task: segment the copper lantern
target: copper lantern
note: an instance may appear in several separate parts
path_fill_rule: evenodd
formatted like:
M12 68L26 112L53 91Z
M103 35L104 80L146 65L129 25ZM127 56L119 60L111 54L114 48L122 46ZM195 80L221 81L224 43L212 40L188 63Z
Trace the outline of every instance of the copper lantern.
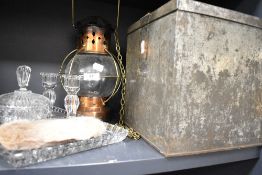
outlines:
M86 116L94 116L98 118L104 119L108 111L104 104L115 94L118 89L120 85L120 76L119 67L117 63L112 55L109 51L110 35L113 30L109 24L106 21L99 17L89 17L77 23L76 28L79 35L77 43L77 48L75 53L65 68L65 74L74 74L81 75L80 90L78 94L80 101L80 105L78 109L78 114Z

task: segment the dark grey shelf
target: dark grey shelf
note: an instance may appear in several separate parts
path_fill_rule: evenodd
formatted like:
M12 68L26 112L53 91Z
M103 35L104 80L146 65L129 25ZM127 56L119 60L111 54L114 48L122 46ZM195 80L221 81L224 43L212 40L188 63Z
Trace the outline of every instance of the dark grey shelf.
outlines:
M89 151L45 162L40 164L18 169L13 168L2 160L0 160L0 175L14 175L12 174L21 175L84 175L88 174L97 175L111 174L118 175L128 175L145 174L156 173L180 170L202 167L226 163L258 158L260 152L260 148L256 147L236 150L221 152L198 155L169 158L165 158L143 140L136 141L127 139L124 142Z

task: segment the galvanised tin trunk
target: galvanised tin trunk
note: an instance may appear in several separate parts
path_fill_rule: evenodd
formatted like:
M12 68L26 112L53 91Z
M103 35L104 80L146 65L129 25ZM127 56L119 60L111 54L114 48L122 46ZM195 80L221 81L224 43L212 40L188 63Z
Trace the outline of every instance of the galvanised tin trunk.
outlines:
M127 67L126 123L140 133L145 139L166 156L180 156L248 147L262 145L262 20L258 18L191 0L172 0L152 13L147 15L130 27L128 32Z

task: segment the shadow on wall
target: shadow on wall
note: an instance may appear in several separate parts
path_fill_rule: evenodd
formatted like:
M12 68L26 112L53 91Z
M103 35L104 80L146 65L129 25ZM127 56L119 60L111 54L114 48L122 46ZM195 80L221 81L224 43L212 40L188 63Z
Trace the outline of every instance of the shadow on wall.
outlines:
M254 15L258 16L258 17L262 18L262 0L260 0L260 1L256 8Z
M249 14L260 17L261 19L262 15L262 0L242 0L236 8L236 10L241 12Z
M4 0L0 2L0 18L2 26L0 29L0 39L1 59L21 61L58 62L68 53L75 48L76 38L75 32L72 26L71 17L71 1L53 1L49 0L43 1L36 1L30 0L25 2L17 0ZM76 19L79 20L88 16L95 15L99 15L109 21L113 26L115 25L116 11L116 6L105 3L98 3L90 1L79 0L76 4ZM128 26L145 14L144 10L125 7L121 7L120 31L122 51L126 51L126 33Z

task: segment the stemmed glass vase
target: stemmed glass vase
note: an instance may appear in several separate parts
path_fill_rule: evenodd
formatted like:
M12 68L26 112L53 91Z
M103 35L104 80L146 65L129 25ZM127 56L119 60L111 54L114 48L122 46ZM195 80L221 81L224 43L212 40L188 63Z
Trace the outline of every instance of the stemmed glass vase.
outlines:
M44 88L44 90L43 95L50 99L51 105L53 106L56 100L56 94L54 90L57 85L58 74L54 73L47 73L44 72L40 73L40 74L42 78L42 85Z
M64 105L67 112L67 117L75 117L77 113L77 110L79 106L79 99L77 95L77 94L80 89L80 76L75 75L71 75L67 74L66 75L62 75L63 81L63 86L65 90L67 93L67 95L64 100Z

